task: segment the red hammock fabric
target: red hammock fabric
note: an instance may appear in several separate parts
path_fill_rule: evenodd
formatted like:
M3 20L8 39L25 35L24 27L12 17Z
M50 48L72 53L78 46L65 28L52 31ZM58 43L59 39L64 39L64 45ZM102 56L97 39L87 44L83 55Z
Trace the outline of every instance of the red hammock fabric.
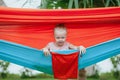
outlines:
M65 24L68 29L68 34L67 41L72 43L75 45L83 45L86 47L92 46L105 41L120 37L120 7L104 8L85 9L68 9L54 10L50 10L44 9L46 10L34 9L26 9L10 8L6 8L0 7L0 39L2 39L14 42L32 47L39 49L43 48L48 42L53 41L54 41L53 30L56 24L61 23L65 23Z
M54 76L54 78L59 79L77 79L78 73L78 57L79 53L77 52L70 54L60 54L52 52L52 64Z

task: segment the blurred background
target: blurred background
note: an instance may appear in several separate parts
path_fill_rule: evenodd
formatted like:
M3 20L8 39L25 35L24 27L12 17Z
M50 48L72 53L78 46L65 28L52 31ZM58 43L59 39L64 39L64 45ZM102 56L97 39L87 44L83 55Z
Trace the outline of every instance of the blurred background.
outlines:
M89 8L106 7L114 7L112 6L120 7L120 0L0 0L0 6L16 8L25 8L42 9L70 9L85 8ZM88 80L120 80L120 55L118 55L98 63L94 65L90 66L86 68L87 73L86 74L88 78ZM4 79L9 80L19 80L23 79L28 80L38 80L42 79L49 80L53 80L53 76L51 75L45 74L41 72L35 71L37 70L32 70L15 64L0 60L0 80Z

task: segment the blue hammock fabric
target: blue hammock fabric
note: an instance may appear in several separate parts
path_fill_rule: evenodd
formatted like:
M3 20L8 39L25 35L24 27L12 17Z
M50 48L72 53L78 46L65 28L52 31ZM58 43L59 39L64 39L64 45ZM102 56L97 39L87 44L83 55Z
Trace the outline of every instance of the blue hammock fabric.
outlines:
M38 50L34 48L29 47L14 43L3 40L0 40L0 59L8 61L19 65L34 69L40 71L45 72L43 73L53 74L52 67L52 60L51 55L49 56L44 56L43 52L42 50ZM117 38L112 40L93 46L89 47L88 46L86 54L83 55L82 58L79 58L79 69L81 69L96 63L103 60L119 54L120 54L120 38ZM55 52L62 54L70 54L77 51L78 50L66 50L62 51L52 51Z

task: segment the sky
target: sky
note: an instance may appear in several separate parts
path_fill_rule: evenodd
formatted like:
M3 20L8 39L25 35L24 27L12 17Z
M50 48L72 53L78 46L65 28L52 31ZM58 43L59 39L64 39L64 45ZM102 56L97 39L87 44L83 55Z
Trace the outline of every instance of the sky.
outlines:
M22 8L38 8L40 6L41 0L4 0L5 4L9 7ZM110 72L113 67L111 62L110 59L107 59L98 63L97 64L100 71L100 73L105 72ZM23 68L24 67L11 63L8 69L9 72L11 73L15 73L20 74L20 72ZM33 74L39 73L41 73L35 70L32 70ZM27 4L24 4L25 3Z
M5 4L9 7L23 8L38 8L40 6L41 0L4 0ZM25 3L26 3L26 4L25 5Z

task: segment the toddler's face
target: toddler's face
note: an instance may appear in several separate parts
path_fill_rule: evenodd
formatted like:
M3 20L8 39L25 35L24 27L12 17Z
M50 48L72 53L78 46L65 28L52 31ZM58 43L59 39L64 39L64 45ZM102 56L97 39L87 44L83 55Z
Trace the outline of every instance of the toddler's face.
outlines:
M58 46L63 46L65 41L66 41L66 33L64 33L58 32L60 33L56 32L54 35L56 43Z

